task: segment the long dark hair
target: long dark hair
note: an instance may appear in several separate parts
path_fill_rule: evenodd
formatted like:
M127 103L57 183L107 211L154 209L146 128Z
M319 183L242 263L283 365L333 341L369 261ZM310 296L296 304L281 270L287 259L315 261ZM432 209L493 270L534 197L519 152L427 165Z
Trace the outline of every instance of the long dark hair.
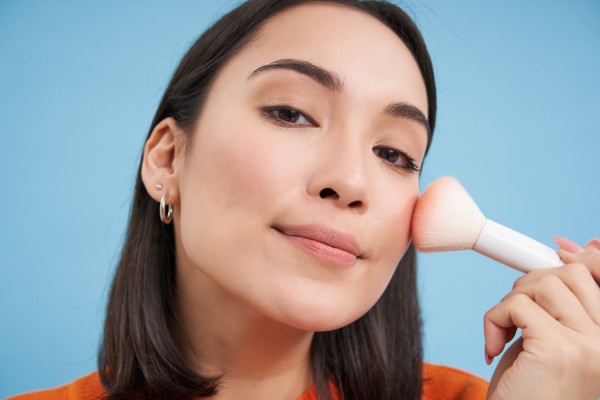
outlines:
M163 225L157 215L157 203L149 196L138 172L127 235L110 292L104 328L104 337L99 351L98 368L102 382L109 394L108 399L191 398L216 395L220 377L202 376L190 368L177 342L175 258L173 225ZM382 296L369 312L353 323L337 330L316 333L311 348L315 382L320 400L331 399L327 383L334 383L344 399L370 400L375 399L420 399L422 383L422 356L421 325L416 284L416 263L414 246L410 245ZM250 0L222 17L197 40L183 58L163 96L149 131L165 118L172 117L189 133L199 115L210 83L223 64L245 45L263 22L284 9L311 0ZM342 0L326 0L347 5L370 14L392 29L411 51L422 73L428 97L428 117L431 134L435 125L436 97L433 69L425 44L416 26L404 12L394 5L378 1Z

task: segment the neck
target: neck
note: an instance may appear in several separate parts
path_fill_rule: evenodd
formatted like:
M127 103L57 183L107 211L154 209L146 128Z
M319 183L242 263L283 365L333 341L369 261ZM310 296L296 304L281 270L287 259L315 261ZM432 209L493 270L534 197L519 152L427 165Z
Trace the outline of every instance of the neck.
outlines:
M261 314L244 302L234 297L197 269L190 270L180 264L178 268L178 310L180 321L180 336L183 349L193 367L199 374L222 377L219 393L216 398L220 400L245 398L260 399L294 399L301 395L313 382L310 358L310 349L313 333L299 330L273 320Z

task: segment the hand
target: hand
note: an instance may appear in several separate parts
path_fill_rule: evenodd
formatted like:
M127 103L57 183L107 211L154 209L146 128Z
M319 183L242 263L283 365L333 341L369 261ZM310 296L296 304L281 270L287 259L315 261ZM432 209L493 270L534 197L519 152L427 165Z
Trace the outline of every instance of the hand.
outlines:
M600 239L592 239L582 248L565 238L555 238L560 247L558 254L565 263L563 267L532 271L515 282L513 289L501 302L485 314L484 321L486 359L490 364L493 358L501 353L504 347L514 336L519 327L522 331L521 336L506 352L499 363L490 383L488 399L497 400L553 400L595 400L600 398L600 287Z

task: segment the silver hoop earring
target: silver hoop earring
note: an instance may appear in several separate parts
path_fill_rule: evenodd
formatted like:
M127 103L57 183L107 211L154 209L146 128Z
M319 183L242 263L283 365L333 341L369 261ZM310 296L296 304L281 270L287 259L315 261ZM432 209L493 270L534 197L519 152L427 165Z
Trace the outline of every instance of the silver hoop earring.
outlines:
M166 192L161 198L159 208L159 213L161 221L165 224L170 224L173 218L172 214L173 212L173 207L170 205L166 204L166 200L168 196L168 192Z

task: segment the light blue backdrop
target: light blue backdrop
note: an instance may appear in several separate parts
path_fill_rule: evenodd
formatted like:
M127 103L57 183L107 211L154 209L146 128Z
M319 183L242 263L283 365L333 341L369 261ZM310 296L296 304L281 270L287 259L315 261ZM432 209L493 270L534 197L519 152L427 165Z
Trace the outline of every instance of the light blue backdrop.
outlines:
M13 393L61 384L94 369L107 290L122 240L135 171L145 135L156 106L169 77L184 51L202 30L236 2L182 1L54 1L1 1L0 7L0 139L2 204L0 234L0 398ZM579 242L600 234L600 139L597 121L600 114L600 3L596 1L478 1L414 0L407 4L427 39L437 72L440 110L435 140L422 178L424 186L440 175L457 175L488 216L552 245L551 236L559 233ZM426 359L452 365L489 378L493 370L483 362L482 314L507 292L519 274L476 254L464 252L420 256L420 284L426 333Z

